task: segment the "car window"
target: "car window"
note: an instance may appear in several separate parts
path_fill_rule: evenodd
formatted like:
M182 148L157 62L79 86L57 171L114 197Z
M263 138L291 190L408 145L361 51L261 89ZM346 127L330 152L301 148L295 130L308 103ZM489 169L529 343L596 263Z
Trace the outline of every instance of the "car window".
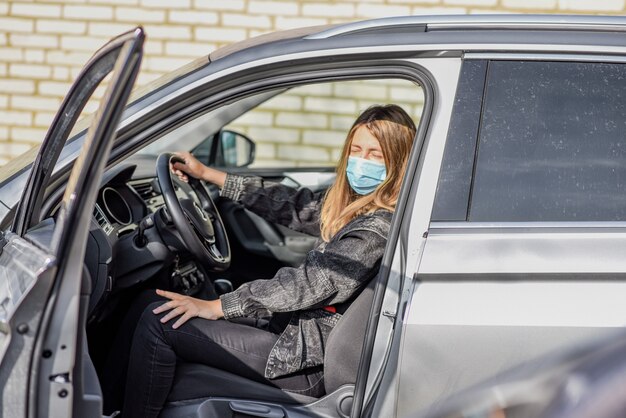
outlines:
M626 66L619 64L551 62L491 62L489 70L479 140L469 219L476 221L618 221L626 219L626 142L623 135L626 130Z
M424 97L422 88L413 82L401 79L376 79L312 84L263 92L228 104L201 115L174 129L137 153L145 155L157 155L162 152L174 150L189 150L207 165L219 166L219 162L226 162L226 168L246 167L251 168L280 168L333 167L338 159L347 134L356 117L371 105L392 103L400 106L418 123L423 109ZM247 158L252 149L252 162Z
M344 81L314 84L296 87L277 95L244 114L226 126L226 129L243 133L256 143L256 151L254 160L250 167L314 167L334 166L339 157L343 143L352 124L359 114L371 105L393 103L402 107L417 123L422 112L424 98L421 87L410 81L398 79Z
M532 221L626 221L626 143L624 136L626 125L626 67L622 64L596 63L494 61L489 63L485 73L477 62L474 66L478 75L473 82L474 87L466 86L466 91L479 90L465 95L463 113L480 124L465 123L458 136L466 145L455 144L452 125L444 159L433 220L464 220L485 222ZM487 74L481 107L479 107L481 74ZM469 210L464 214L466 206L455 204L460 198L469 203ZM471 184L467 181L470 166L474 172ZM464 155L455 157L455 150L460 150ZM457 92L457 106L463 96ZM463 77L458 87L460 93L463 87ZM463 193L451 193L455 187ZM448 209L441 207L447 203L452 206Z

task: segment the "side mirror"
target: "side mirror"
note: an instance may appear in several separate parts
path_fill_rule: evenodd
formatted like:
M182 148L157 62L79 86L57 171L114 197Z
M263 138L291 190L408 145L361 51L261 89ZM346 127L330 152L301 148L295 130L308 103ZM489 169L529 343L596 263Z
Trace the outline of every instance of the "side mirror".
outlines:
M255 143L248 137L240 133L229 130L221 130L217 135L218 140L216 153L214 161L214 165L218 167L234 168L237 167L245 167L249 165L254 161L255 153Z
M246 167L254 161L255 155L255 143L249 138L241 133L230 130L221 130L207 138L192 150L193 154L202 162L207 165L215 167L230 168Z

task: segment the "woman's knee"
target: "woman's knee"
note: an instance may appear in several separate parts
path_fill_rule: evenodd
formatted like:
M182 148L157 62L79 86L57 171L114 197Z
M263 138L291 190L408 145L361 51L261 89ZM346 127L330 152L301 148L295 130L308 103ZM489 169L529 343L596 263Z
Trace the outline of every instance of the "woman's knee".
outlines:
M164 339L163 325L160 321L160 315L154 314L153 310L162 304L162 302L155 302L148 305L144 310L139 320L135 333L135 338L152 338L157 337L161 339Z

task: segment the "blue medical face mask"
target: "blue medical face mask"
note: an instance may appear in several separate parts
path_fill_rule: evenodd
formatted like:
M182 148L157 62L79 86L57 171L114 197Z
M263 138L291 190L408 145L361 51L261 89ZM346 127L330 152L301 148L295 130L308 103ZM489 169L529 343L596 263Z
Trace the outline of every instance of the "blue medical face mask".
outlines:
M347 168L347 176L350 185L355 192L361 195L366 195L374 191L386 178L386 168L384 164L357 157L349 156Z

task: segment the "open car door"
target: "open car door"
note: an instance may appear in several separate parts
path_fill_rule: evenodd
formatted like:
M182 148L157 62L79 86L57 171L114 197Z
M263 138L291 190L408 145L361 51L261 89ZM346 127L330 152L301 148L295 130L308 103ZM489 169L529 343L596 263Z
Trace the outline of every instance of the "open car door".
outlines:
M102 406L99 384L87 353L84 327L90 281L84 265L85 251L91 217L103 171L108 161L116 128L138 72L143 52L144 31L139 28L114 39L98 51L87 64L71 88L52 124L41 147L16 212L12 228L2 234L0 261L0 417L80 417L101 416ZM109 74L111 78L105 94L87 132L81 151L66 182L65 193L53 218L41 220L41 211L56 162L80 113L98 85Z

